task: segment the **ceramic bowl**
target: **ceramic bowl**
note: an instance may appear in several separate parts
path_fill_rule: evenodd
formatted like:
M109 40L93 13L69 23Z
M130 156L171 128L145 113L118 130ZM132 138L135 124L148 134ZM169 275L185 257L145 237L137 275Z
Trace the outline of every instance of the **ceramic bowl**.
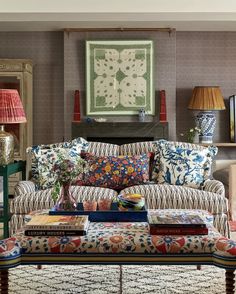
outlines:
M140 194L135 194L129 193L131 194L119 194L117 198L118 206L119 210L141 210L144 208L145 202L144 197Z

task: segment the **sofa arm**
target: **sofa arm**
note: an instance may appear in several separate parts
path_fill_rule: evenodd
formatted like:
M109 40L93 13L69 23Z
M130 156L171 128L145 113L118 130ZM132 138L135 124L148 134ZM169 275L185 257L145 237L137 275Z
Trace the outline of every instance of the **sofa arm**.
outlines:
M19 182L18 182L14 189L15 189L15 193L13 194L16 196L20 196L18 195L34 192L36 191L36 188L34 182L30 181L21 181Z
M231 164L229 168L229 201L231 210L232 220L236 220L236 164Z
M203 189L204 191L209 192L217 193L217 194L225 196L225 189L223 183L217 180L207 180L204 184Z

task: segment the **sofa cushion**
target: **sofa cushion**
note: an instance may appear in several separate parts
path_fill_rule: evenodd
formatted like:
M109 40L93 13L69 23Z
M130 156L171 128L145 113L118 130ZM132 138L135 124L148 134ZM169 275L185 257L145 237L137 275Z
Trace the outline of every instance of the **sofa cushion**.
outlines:
M85 174L84 179L84 185L102 187L106 187L118 190L129 186L142 183L146 183L149 179L149 156L148 154L129 156L97 156L87 153L82 157L87 161L89 168L89 172Z
M51 187L55 184L56 176L52 169L54 164L56 163L60 155L70 160L75 161L80 155L81 151L86 151L88 147L88 143L85 139L81 138L77 138L69 142L65 142L48 145L42 145L34 146L30 149L32 157L32 180L35 182L37 189L46 189Z
M10 212L16 214L26 214L32 211L52 208L55 204L52 199L51 195L52 189L47 189L20 195L20 196L14 198L10 203ZM102 198L107 198L111 199L116 198L117 192L111 189L97 187L75 186L71 186L70 190L72 195L76 200L77 202L81 202L85 200L96 200Z
M188 186L194 188L199 188L203 185L205 180L209 179L211 172L211 164L213 159L217 152L218 148L213 146L205 147L198 145L179 142L171 142L164 140L160 140L156 143L157 149L154 158L153 178L156 182L161 184L166 183L176 185L183 185Z

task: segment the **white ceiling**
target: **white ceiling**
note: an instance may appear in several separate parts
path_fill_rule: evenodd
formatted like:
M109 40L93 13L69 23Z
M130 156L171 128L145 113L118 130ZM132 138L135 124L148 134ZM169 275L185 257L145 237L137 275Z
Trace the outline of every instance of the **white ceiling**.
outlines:
M0 31L48 31L61 30L65 28L158 28L169 27L174 28L178 31L236 31L236 0L168 0L121 0L117 1L111 0L66 0L39 0L5 0L0 0Z

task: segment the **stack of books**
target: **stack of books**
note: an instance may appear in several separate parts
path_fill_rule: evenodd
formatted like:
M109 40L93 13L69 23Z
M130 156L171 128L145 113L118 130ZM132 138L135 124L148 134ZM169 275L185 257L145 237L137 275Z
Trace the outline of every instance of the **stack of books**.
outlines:
M148 219L150 231L150 235L208 235L208 229L202 218L198 215L191 215L183 213L184 214L177 214L167 213L163 215L154 214L148 215Z
M88 215L33 215L31 219L25 226L25 235L30 236L74 236L79 235L77 236L86 235L89 225Z

